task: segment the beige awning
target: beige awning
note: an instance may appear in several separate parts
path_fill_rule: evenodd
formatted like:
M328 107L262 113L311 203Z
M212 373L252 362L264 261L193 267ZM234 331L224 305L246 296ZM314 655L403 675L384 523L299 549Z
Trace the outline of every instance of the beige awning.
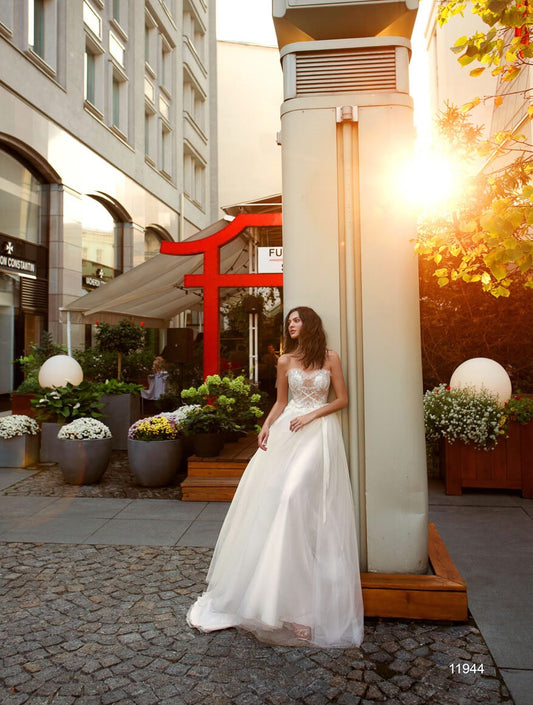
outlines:
M140 323L142 320L147 327L168 327L169 320L184 310L201 310L203 303L202 290L183 289L184 278L186 274L202 273L203 255L180 256L163 254L159 254L117 277L99 288L76 299L61 309L65 312L69 312L71 323L89 323L104 322L115 324L124 318ZM221 248L221 273L244 273L248 271L247 233L243 233ZM187 239L196 240L208 237L223 229L229 222L222 219Z

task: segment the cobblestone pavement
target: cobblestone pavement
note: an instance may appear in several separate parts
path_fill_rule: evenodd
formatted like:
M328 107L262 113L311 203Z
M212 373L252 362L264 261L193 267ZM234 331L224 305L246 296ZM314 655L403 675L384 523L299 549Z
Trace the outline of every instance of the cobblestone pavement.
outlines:
M236 705L303 703L307 705L386 703L390 705L460 705L513 703L475 624L449 625L430 623L367 620L364 641L360 649L322 649L306 647L274 647L260 643L244 631L232 630L203 635L188 628L184 617L193 598L201 592L212 549L44 545L13 543L0 545L0 704L5 705L179 705L183 704Z
M180 483L186 475L186 470L183 466L183 472L177 475L172 486L160 488L147 488L136 485L130 470L126 451L113 451L109 465L101 481L95 484L78 486L66 484L63 480L61 472L57 464L40 464L35 467L39 472L1 491L0 495L20 496L25 495L64 497L96 497L141 499L145 498L162 499L181 499L181 493Z

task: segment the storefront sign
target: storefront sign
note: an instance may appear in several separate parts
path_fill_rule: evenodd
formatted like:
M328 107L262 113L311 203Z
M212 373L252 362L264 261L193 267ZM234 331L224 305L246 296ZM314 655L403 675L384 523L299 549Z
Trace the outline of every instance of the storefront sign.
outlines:
M257 247L258 257L258 273L283 273L283 247Z
M83 276L83 282L85 286L92 288L97 288L101 286L106 283L106 282L100 279L93 277L89 276L85 276L84 278Z
M10 241L4 241L2 245L0 253L0 269L6 271L15 272L23 276L37 277L36 262L26 259L20 258L14 255L14 244Z

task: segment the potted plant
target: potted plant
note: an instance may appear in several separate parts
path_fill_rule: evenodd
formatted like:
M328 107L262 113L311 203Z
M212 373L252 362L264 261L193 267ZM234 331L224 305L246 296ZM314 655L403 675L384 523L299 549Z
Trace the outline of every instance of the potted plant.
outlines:
M490 392L471 389L452 389L442 384L424 394L424 409L426 433L429 443L439 441L441 466L444 472L447 494L461 494L463 487L510 489L521 489L524 497L533 497L533 470L530 465L533 449L533 400L514 397L504 406Z
M32 407L37 411L37 418L41 423L41 451L40 458L41 462L58 462L60 449L57 436L60 426L67 422L83 417L97 418L102 416L101 409L102 409L101 392L99 386L89 380L84 380L77 386L67 383L65 387L46 388L32 401Z
M253 385L246 381L243 375L234 378L230 376L211 375L207 377L204 383L198 387L191 387L182 391L181 396L188 404L197 404L202 406L209 404L219 408L223 416L227 417L233 424L243 431L254 431L259 432L260 428L256 422L264 413L259 405L262 401L262 396Z
M124 319L116 325L112 325L104 323L98 323L96 336L98 350L104 352L111 352L117 354L117 379L121 381L122 367L122 355L138 350L143 346L144 340L144 331L142 327L134 324L126 319Z
M147 487L158 487L170 484L174 478L180 465L182 450L180 435L180 423L174 419L161 415L157 415L136 421L129 429L127 446L129 466L137 484Z
M82 417L62 426L57 435L59 442L59 465L65 482L69 484L92 484L99 481L107 468L112 450L112 440L110 428L96 418Z
M44 362L49 358L59 354L66 354L66 349L61 345L53 342L51 334L46 331L43 331L39 345L35 344L31 344L29 354L22 356L13 362L20 367L24 377L23 380L11 394L12 413L16 415L21 414L35 418L36 411L31 407L31 401L42 391L38 381L38 372Z
M193 444L195 454L200 457L211 457L218 456L224 444L223 432L228 430L233 426L232 422L216 407L206 403L205 405L192 410L186 415L181 424L182 432L187 436L191 437Z
M101 398L103 406L102 411L102 419L110 428L112 433L114 450L126 450L129 427L141 417L140 400L140 392L143 387L138 384L112 379L108 379L100 385Z
M26 415L12 415L10 416L0 417L0 467L25 467L36 464L39 458L39 425L35 420Z

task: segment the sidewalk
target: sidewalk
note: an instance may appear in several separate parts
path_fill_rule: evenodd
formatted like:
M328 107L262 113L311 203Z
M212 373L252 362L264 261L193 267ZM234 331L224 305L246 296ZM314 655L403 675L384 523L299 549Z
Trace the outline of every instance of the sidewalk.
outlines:
M69 704L172 705L191 703L252 705L256 703L362 704L382 702L406 705L474 703L533 705L533 616L530 604L533 584L533 501L506 494L466 494L461 497L447 497L437 482L430 491L430 514L469 587L469 607L475 621L460 625L368 620L361 649L273 648L236 629L202 636L186 627L185 614L192 600L200 592L218 532L229 505L225 503L183 503L178 500L48 496L1 494L32 475L28 470L0 470L0 702L11 705Z

